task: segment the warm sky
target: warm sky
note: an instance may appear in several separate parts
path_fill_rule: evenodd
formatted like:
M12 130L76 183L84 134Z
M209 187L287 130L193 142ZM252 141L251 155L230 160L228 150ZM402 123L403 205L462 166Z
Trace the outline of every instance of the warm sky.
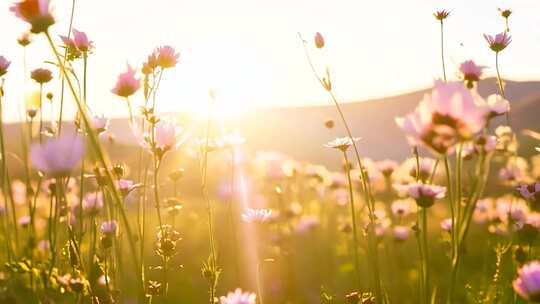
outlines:
M75 28L87 32L97 48L90 58L89 79L89 101L95 113L115 116L127 114L124 101L110 93L119 72L124 71L126 62L139 66L149 52L156 46L168 44L177 48L181 55L179 66L166 72L159 98L159 110L170 111L198 108L207 102L207 93L210 88L216 89L222 108L242 109L258 106L297 106L328 103L327 97L311 75L297 32L310 41L317 30L327 38L325 51L315 53L315 62L329 62L334 76L334 84L340 99L354 101L396 94L429 86L433 79L441 76L439 40L439 25L432 16L435 9L443 8L452 12L445 22L448 75L455 77L456 66L463 60L471 58L490 67L488 73L493 73L494 54L487 47L481 34L501 32L505 26L496 8L511 8L514 12L509 21L513 42L501 55L501 69L505 77L520 80L540 79L540 2L536 0L451 0L387 0L367 1L349 0L76 0ZM22 102L23 80L22 52L15 39L27 26L8 12L11 0L1 0L0 5L0 54L13 61L5 85L9 117L15 118L14 103ZM28 50L28 70L44 66L43 61L53 59L43 37L37 37ZM52 33L65 35L72 0L51 0L58 22L52 29ZM30 81L26 89L36 88ZM56 92L58 83L50 87Z

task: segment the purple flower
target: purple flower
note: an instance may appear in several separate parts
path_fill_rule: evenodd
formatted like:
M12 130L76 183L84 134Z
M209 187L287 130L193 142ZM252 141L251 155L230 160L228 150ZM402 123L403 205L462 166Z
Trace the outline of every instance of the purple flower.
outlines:
M6 74L7 72L8 67L10 66L11 62L7 60L4 56L0 56L0 77Z
M440 199L444 197L446 192L446 188L441 186L432 185L420 183L413 183L406 186L408 191L409 196L415 199L418 206L426 208L431 207L434 203L435 199Z
M491 49L496 52L499 52L503 50L510 44L511 40L511 36L506 32L501 32L503 33L496 34L495 36L484 34L484 37L488 44Z
M404 241L409 238L410 232L410 228L407 226L395 226L393 229L393 235L395 240L398 241Z
M540 263L536 260L524 265L518 271L518 277L513 282L513 287L516 293L526 300L536 302L540 302Z
M31 160L34 167L39 170L53 177L66 176L72 171L81 159L84 153L84 147L82 138L75 133L63 133L61 137L48 140L45 144L34 144L31 148Z
M100 228L101 233L108 235L114 235L116 234L118 229L118 225L116 221L114 220L110 220L112 221L106 221L101 223Z

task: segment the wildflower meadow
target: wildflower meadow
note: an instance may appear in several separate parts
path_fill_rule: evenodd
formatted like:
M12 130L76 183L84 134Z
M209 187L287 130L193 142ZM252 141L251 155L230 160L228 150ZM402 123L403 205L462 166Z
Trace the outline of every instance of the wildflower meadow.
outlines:
M296 46L305 55L301 63L333 109L333 116L305 129L304 139L280 131L260 140L268 143L292 140L296 146L322 129L327 140L315 143L337 166L319 164L292 156L289 151L249 150L245 130L223 127L218 119L220 92L209 88L202 117L196 125L174 114L155 110L166 101L161 93L172 70L183 68L182 47L159 45L138 62L128 62L109 86L110 103L122 104L128 114L113 121L106 112L97 115L93 83L89 78L100 43L76 24L79 11L61 12L54 8L54 0L10 0L10 17L28 29L15 41L2 40L2 45L13 44L21 55L17 58L0 57L0 303L185 303L256 304L347 303L354 304L409 303L540 303L540 140L538 100L532 109L536 122L517 131L513 128L520 118L513 115L514 104L500 66L514 43L511 9L491 10L501 25L477 40L489 53L489 67L472 58L454 65L447 63L445 31L457 11L437 10L430 18L439 35L435 45L413 46L432 49L440 58L437 77L409 112L391 118L410 147L400 160L364 156L365 146L376 145L363 137L378 130L354 128L355 114L347 110L334 87L341 79L319 53L333 47L325 33L299 33ZM15 69L24 69L24 81L36 88L21 100L12 94L21 80L11 76ZM37 40L46 44L37 50L48 58L40 66L27 65L27 51ZM18 104L22 110L16 122L5 122L5 105ZM482 81L493 83L488 95L478 89ZM69 28L59 27L60 16L70 16ZM487 68L495 73L487 78Z

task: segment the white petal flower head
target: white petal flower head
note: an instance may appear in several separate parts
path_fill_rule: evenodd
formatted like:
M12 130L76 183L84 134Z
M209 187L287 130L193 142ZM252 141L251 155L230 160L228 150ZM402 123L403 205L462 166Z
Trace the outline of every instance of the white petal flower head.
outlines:
M245 212L241 215L244 221L248 223L263 223L269 220L272 214L272 210L268 209L256 209L246 208Z
M244 292L239 288L237 288L234 292L230 292L225 296L220 297L220 304L256 304L256 294L254 293Z
M34 144L31 148L31 158L33 166L37 169L52 177L67 176L75 167L81 159L84 153L84 146L82 138L75 133L65 133L58 138L49 139L45 144Z
M353 146L354 142L356 142L360 140L360 138L356 137L340 137L342 138L337 138L325 144L325 147L337 149L342 151L346 151L350 146Z

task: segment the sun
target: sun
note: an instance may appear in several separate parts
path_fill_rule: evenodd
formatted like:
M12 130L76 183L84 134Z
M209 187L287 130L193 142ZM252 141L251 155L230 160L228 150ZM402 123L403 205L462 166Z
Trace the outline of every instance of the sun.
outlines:
M191 85L187 88L193 99L198 101L189 104L188 110L196 115L208 115L211 106L214 114L223 119L233 119L261 105L264 99L271 91L273 75L272 70L261 54L257 53L255 48L243 41L236 39L215 38L203 41L187 50L185 63L181 68L186 76L186 80Z

